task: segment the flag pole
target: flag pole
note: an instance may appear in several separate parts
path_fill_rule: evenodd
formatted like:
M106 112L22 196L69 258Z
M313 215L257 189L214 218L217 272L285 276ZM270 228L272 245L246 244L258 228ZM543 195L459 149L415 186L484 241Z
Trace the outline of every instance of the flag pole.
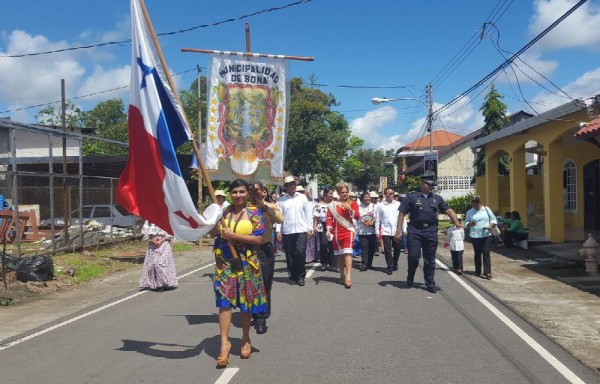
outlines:
M144 0L139 0L140 6L144 16L146 23L155 46L170 87L177 101L181 106L181 102L174 83L172 79L156 34L145 5ZM200 152L195 140L192 139L192 145L197 158L199 167L206 182L209 194L214 204L217 201L215 193L209 176L204 166ZM239 260L239 256L234 246L231 242L228 242L231 255L233 260ZM186 126L190 127L184 110L182 109L183 118L185 119ZM224 216L221 221L221 227L228 228Z
M181 102L177 90L173 81L157 37L144 2L144 0L139 0L140 5L149 30L150 34L155 46L168 82L171 89L178 103L181 105ZM203 163L199 148L195 140L191 140L194 152L198 160L198 164L203 177L206 182L209 194L213 202L216 202L216 196L209 176ZM183 116L186 123L186 129L189 125L185 112L182 108Z

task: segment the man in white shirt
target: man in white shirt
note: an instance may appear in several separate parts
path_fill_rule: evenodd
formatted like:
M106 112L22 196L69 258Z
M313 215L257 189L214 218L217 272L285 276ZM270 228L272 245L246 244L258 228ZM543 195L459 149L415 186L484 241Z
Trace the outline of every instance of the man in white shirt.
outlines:
M284 187L287 193L279 199L277 203L281 210L284 216L283 223L278 227L277 234L277 239L283 242L283 246L286 256L287 267L290 278L290 283L304 286L306 273L305 264L307 242L313 235L313 216L312 207L305 195L296 191L297 185L294 176L289 176L284 179Z
M393 240L396 230L400 203L394 199L394 192L392 188L389 187L384 190L384 200L378 204L378 210L377 208L379 227L383 239L384 247L384 251L387 267L387 274L392 275L393 271L398 270L398 262L401 249L400 244Z

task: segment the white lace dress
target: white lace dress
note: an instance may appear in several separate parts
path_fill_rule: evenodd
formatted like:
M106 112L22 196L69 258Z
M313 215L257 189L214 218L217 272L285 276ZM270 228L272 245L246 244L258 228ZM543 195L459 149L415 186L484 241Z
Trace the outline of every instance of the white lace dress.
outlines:
M153 224L146 221L142 229L143 239L148 241L148 244L142 274L138 285L142 289L160 290L177 288L178 284L174 259L171 243L173 237L169 235L160 228ZM153 239L166 239L158 248L149 241Z

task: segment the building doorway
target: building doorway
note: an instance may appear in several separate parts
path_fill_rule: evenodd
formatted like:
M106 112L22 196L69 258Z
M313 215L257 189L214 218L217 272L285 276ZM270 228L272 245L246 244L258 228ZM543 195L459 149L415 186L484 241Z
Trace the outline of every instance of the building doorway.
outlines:
M584 228L587 229L600 230L600 160L595 160L583 166L584 186Z

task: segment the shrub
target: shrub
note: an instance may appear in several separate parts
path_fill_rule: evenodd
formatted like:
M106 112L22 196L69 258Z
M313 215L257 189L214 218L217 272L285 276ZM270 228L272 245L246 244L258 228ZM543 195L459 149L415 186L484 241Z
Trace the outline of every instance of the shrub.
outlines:
M471 208L471 201L474 195L471 193L463 196L453 197L447 200L446 203L452 208L453 208L456 213L459 214L465 215L467 211Z

